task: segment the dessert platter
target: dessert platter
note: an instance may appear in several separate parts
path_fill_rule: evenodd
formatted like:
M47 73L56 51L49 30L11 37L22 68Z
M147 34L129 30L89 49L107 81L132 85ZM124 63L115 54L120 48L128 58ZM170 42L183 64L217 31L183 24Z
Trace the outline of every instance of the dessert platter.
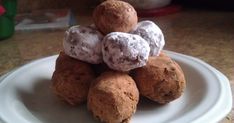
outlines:
M108 0L97 6L93 13L94 24L86 26L80 25L70 27L65 33L63 44L63 48L59 54L34 61L19 68L1 77L0 82L0 122L13 123L17 122L26 123L36 122L49 123L97 123L101 122L108 123L162 123L173 122L178 123L185 122L208 123L217 122L227 115L231 109L232 103L232 99L229 81L224 75L214 68L206 63L196 58L170 51L163 50L165 43L164 36L161 30L154 22L146 20L138 22L137 14L134 8L126 2L113 0Z
M58 56L57 55L34 61L15 70L2 77L0 81L0 123L13 123L17 122L26 123L38 122L43 123L51 123L55 122L60 123L75 123L79 122L86 123L98 123L98 121L93 118L91 113L87 109L86 104L82 104L76 107L71 107L59 101L50 89L51 84L50 80L54 70L55 62ZM227 115L231 109L232 103L231 91L228 79L221 73L214 68L200 60L196 58L169 51L165 51L169 56L177 62L179 63L184 72L187 83L186 88L182 96L174 101L165 105L159 105L146 99L141 100L138 105L136 113L132 116L131 123L140 123L144 122L151 123L157 122L159 123L172 122L176 123L187 122L193 122L200 123L204 122L211 123L219 121Z

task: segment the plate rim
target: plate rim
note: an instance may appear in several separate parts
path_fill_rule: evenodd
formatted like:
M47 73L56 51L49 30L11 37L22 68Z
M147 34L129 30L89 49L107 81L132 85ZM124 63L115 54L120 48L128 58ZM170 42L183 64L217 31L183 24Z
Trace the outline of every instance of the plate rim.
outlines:
M203 122L209 123L207 122L212 123L221 121L224 117L228 115L232 108L232 104L233 100L232 99L232 94L229 79L222 73L214 67L211 66L211 65L200 59L195 57L183 54L171 51L166 51L164 52L169 53L169 57L172 54L186 58L187 58L194 61L194 62L198 63L203 66L208 68L211 73L219 80L219 85L223 86L220 88L224 88L226 89L222 89L222 95L218 100L220 102L216 102L213 108L213 109L210 110L205 114L201 117L194 120L193 122L198 123L205 123ZM223 106L220 104L224 104L224 101L226 105L224 107L226 106L225 110L220 106ZM212 117L212 118L208 120L206 115L211 115ZM219 105L220 107L218 107ZM222 97L222 100L221 98ZM226 99L228 100L225 100ZM217 109L214 109L215 108ZM215 111L212 111L213 110ZM221 113L222 112L224 113Z

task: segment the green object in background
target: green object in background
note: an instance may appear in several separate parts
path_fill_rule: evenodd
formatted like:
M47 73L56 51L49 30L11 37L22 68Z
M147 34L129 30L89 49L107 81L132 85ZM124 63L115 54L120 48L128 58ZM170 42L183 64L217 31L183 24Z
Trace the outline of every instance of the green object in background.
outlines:
M15 17L17 9L16 10L17 6L17 0L3 0L3 7L4 7L6 11L5 15L6 13L6 16L11 17Z
M5 39L12 36L14 33L14 20L6 17L5 16L1 16L0 19L0 40L3 39Z
M5 8L6 12L2 15L0 17L0 40L5 39L11 37L14 33L14 28L15 26L14 19L16 15L17 7L17 0L3 0L2 2L2 6Z

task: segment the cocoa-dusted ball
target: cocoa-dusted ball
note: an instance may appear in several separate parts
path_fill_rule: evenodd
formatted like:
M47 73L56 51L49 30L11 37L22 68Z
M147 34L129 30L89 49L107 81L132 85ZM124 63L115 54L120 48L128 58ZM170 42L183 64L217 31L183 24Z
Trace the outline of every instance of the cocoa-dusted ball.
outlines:
M134 8L128 3L122 1L116 0L109 0L107 1L106 1L97 6L93 13L93 16L94 22L97 27L103 34L107 34L111 32L128 32L132 30L136 25L138 20L137 14Z
M93 70L92 69L90 64L72 58L67 55L63 52L62 51L56 61L56 63L55 70L52 77L52 89L55 94L62 100L70 104L71 105L78 105L85 102L87 98L89 87L91 83L95 78L95 75Z
M149 59L146 66L134 70L133 73L134 78L136 82L141 95L146 97L156 102L163 104L168 103L180 97L185 88L186 80L185 82L185 77L182 70L179 65L168 56L166 54L162 53L159 56L149 57Z
M107 123L129 123L130 120L133 114L135 113L139 99L139 92L136 85L134 81L128 74L119 72L109 71L107 71L103 73L91 84L88 95L88 108L93 114L93 115L101 121Z

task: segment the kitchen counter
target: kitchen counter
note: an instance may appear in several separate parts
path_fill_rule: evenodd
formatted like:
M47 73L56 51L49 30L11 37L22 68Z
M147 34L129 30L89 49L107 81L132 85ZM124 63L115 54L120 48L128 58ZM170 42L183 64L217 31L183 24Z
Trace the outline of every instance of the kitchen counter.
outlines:
M232 89L233 92L234 88L234 22L234 12L211 11L199 10L185 10L178 13L165 16L150 18L141 18L144 19L149 19L155 21L161 28L165 35L166 44L165 49L193 56L199 58L213 66L219 70L223 73L229 78ZM0 75L2 75L24 64L36 59L52 55L57 54L62 50L62 43L64 32L64 30L58 30L54 31L46 31L16 32L12 38L6 40L0 41ZM86 25L92 23L92 20L89 12L85 14L81 12L82 13L78 13L77 19L79 24ZM233 120L233 110L222 122L223 123L231 123L231 120Z

